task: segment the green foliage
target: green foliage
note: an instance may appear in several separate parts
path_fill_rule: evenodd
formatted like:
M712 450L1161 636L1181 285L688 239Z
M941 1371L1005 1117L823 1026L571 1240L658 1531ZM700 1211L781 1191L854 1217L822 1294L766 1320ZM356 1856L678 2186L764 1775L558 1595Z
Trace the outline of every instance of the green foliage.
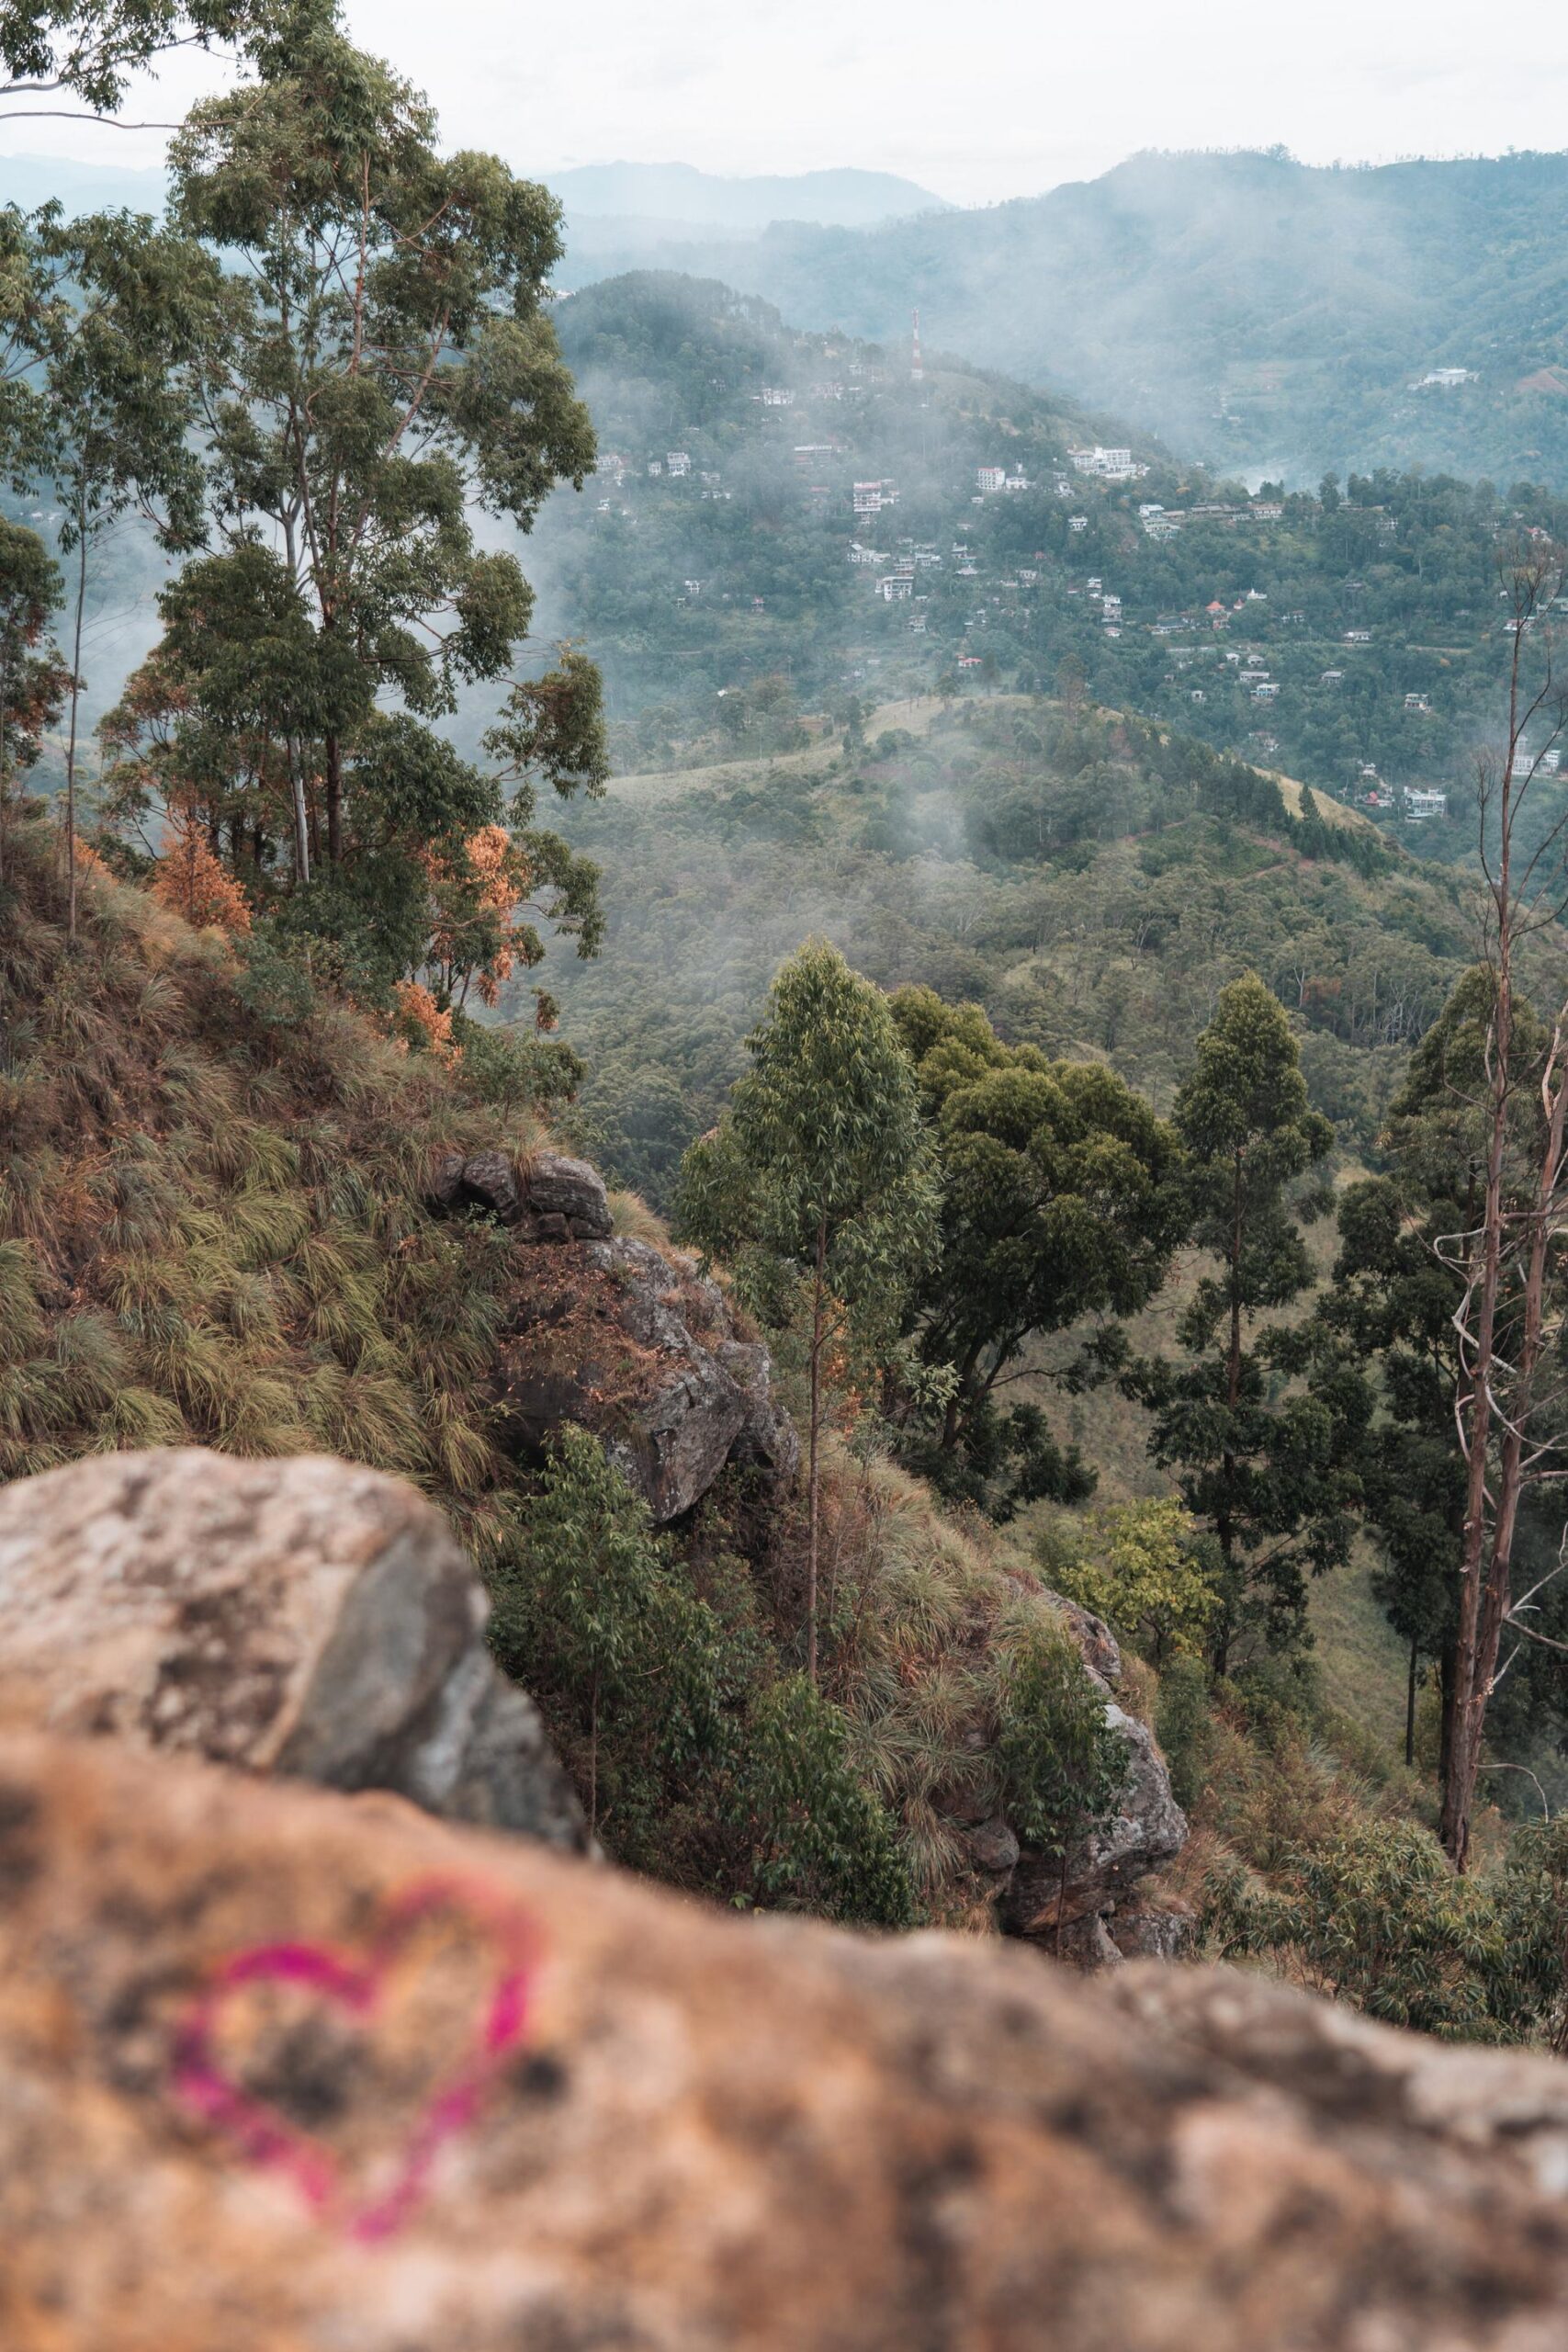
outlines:
M748 1041L752 1069L733 1089L730 1108L716 1134L694 1146L683 1165L675 1216L677 1236L739 1262L755 1289L776 1295L778 1283L818 1270L830 1291L868 1320L884 1324L897 1313L901 1278L917 1258L928 1230L932 1197L913 1074L884 998L824 942L810 942L784 967L773 986L764 1020Z
M1044 1852L1059 1856L1112 1812L1128 1776L1128 1750L1106 1721L1104 1693L1091 1681L1077 1646L1063 1626L1036 1613L1010 1629L998 1708L997 1755L1011 1817L1023 1837Z
M11 94L42 98L67 90L98 113L110 114L118 107L130 74L172 49L237 40L265 19L264 10L236 0L6 0L0 10L0 61L10 79Z
M655 1538L648 1512L589 1433L569 1423L556 1434L547 1463L524 1515L517 1547L492 1569L491 1643L501 1662L541 1698L564 1756L584 1789L592 1826L621 1860L642 1866L657 1852L661 1815L677 1772L716 1751L720 1740L721 1630L711 1611L682 1584L668 1544Z
M1214 1744L1207 1668L1202 1660L1190 1653L1179 1653L1168 1660L1160 1674L1155 1732L1168 1768L1176 1802L1190 1814L1198 1804L1204 1790Z
M1159 1288L1180 1232L1180 1196L1172 1182L1179 1151L1173 1132L1113 1073L1090 1062L1051 1062L1033 1046L1004 1046L978 1005L946 1006L930 988L907 988L893 999L894 1018L918 1073L922 1106L933 1127L942 1185L942 1230L912 1288L908 1319L928 1361L954 1366L958 1382L943 1419L936 1461L975 1450L966 1441L990 1435L981 1421L998 1383L1029 1341L1093 1316L1132 1314ZM1023 1476L1003 1495L1006 1505L1048 1490L1037 1442L1032 1456L1022 1430Z
M34 533L0 517L0 827L5 823L12 778L37 764L43 732L58 718L68 687L69 671L46 634L63 599L59 571Z
M1036 1556L1055 1589L1105 1618L1160 1670L1177 1657L1199 1655L1224 1606L1223 1566L1213 1540L1202 1535L1188 1509L1172 1497L1139 1500L1101 1513L1080 1543L1065 1542L1055 1530L1037 1541Z
M1223 1557L1227 1606L1216 1632L1216 1667L1224 1672L1233 1635L1247 1625L1276 1649L1302 1640L1307 1579L1347 1557L1359 1494L1358 1444L1371 1412L1371 1392L1351 1365L1308 1395L1280 1391L1269 1373L1302 1368L1302 1346L1288 1327L1266 1328L1253 1347L1246 1345L1247 1325L1261 1312L1289 1306L1314 1280L1289 1190L1329 1148L1332 1128L1308 1106L1297 1045L1279 1002L1253 975L1227 987L1200 1043L1195 1069L1179 1093L1174 1121L1188 1150L1192 1238L1218 1261L1219 1272L1200 1278L1178 1326L1184 1361L1146 1360L1132 1367L1125 1385L1153 1413L1149 1449L1158 1463L1176 1468L1183 1501L1213 1530Z
M1267 1890L1236 1876L1216 1894L1209 1922L1219 1950L1226 1957L1271 1951L1314 1988L1352 2003L1374 2018L1449 2038L1497 2039L1499 2027L1492 1998L1492 1984L1506 1960L1502 1924L1487 1890L1453 1874L1434 1838L1412 1823L1366 1821L1290 1857L1279 1884Z
M891 1928L912 1925L916 1908L909 1874L886 1809L855 1776L850 1762L848 1729L840 1711L800 1674L779 1680L761 1695L750 1713L733 1800L754 1855L756 1895L761 1902L809 1908L829 1918Z

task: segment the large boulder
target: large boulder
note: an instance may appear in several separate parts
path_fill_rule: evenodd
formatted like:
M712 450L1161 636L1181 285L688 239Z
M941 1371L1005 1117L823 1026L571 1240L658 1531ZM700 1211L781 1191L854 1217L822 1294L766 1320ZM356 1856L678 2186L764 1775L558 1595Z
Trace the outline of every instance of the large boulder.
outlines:
M428 1189L429 1206L439 1215L488 1214L529 1242L561 1242L609 1238L614 1227L604 1180L588 1162L545 1149L521 1159L495 1148L473 1155L448 1154L436 1162Z
M1568 2294L1568 2071L1545 2058L1456 2050L1379 2028L1295 1991L1224 1972L1130 1967L1089 1983L1016 1949L953 1938L863 1939L803 1921L737 1919L519 1841L454 1828L383 1795L347 1796L107 1745L0 1737L0 2338L8 2352L1559 2352Z
M1179 1854L1186 1843L1189 1825L1173 1794L1167 1768L1147 1725L1107 1697L1105 1722L1125 1746L1129 1770L1114 1813L1060 1860L1026 1848L1003 1898L999 1917L1006 1932L1045 1942L1053 1951L1093 1965L1114 1958L1115 1920L1109 1917L1143 1879Z
M513 1443L525 1457L539 1453L552 1430L570 1419L592 1430L660 1525L690 1511L732 1459L776 1481L794 1476L800 1452L793 1425L773 1400L767 1351L738 1338L731 1311L717 1287L640 1240L620 1238L523 1253L516 1268L510 1327L496 1366L496 1395Z
M185 1449L97 1457L0 1488L0 1713L63 1730L98 1734L347 1789L391 1788L434 1812L533 1835L575 1850L587 1841L582 1815L530 1699L499 1673L484 1645L485 1594L442 1517L404 1482L325 1457L253 1461Z

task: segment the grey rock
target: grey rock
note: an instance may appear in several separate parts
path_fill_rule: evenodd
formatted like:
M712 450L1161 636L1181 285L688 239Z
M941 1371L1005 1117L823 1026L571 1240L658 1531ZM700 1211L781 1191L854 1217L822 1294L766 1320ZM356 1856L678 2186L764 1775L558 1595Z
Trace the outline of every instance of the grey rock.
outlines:
M59 1730L100 1734L345 1790L392 1789L434 1813L536 1836L573 1851L588 1845L583 1815L529 1697L503 1679L484 1647L485 1593L443 1518L403 1482L323 1457L251 1462L189 1449L97 1457L0 1488L0 1713Z
M1012 1871L1021 1858L1020 1841L1006 1819L998 1815L980 1823L967 1833L965 1846L976 1867L988 1873L1001 1874Z
M1167 1770L1148 1727L1108 1699L1105 1720L1128 1748L1130 1771L1115 1814L1067 1855L1065 1873L1060 1860L1026 1848L1002 1905L1001 1922L1007 1933L1051 1942L1059 1925L1105 1913L1145 1875L1178 1856L1187 1840L1187 1821L1173 1794Z
M657 1524L665 1524L692 1510L731 1460L780 1480L793 1476L799 1460L798 1438L770 1394L767 1350L736 1340L729 1309L716 1287L639 1240L618 1237L532 1255L520 1269L512 1328L497 1363L496 1393L512 1442L525 1456L538 1453L559 1423L571 1419L597 1433L609 1458L645 1500Z
M1121 1679L1122 1668L1119 1645L1107 1622L1083 1606L1054 1591L1047 1591L1044 1597L1064 1618L1093 1673L1104 1682L1114 1685Z
M738 1464L760 1470L780 1484L793 1479L800 1463L800 1440L792 1419L777 1403L773 1393L771 1356L764 1345L730 1340L718 1342L713 1352L740 1389L745 1406L745 1418L730 1455Z
M1174 1962L1190 1957L1195 1949L1197 1920L1191 1906L1179 1898L1157 1894L1118 1905L1108 1924L1119 1954L1126 1960L1144 1959Z
M596 1170L581 1159L543 1150L531 1157L525 1167L525 1193L529 1215L539 1219L558 1217L565 1219L570 1238L581 1240L610 1237L614 1227L604 1182Z
M473 1210L492 1215L526 1242L554 1242L610 1237L613 1221L604 1180L589 1163L551 1150L536 1153L520 1167L513 1156L498 1148L469 1155L448 1154L436 1162L426 1189L426 1204L435 1215L457 1215Z
M525 1198L513 1158L499 1148L468 1156L448 1155L438 1162L426 1191L426 1204L436 1214L457 1215L475 1210L493 1215L504 1225L515 1226L525 1216Z

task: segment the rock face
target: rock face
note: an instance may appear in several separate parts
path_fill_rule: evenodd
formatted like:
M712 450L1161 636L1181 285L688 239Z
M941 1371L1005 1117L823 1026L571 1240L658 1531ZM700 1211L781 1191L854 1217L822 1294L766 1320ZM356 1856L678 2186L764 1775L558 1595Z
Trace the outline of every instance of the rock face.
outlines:
M0 2335L13 2352L1560 2352L1568 2301L1568 2071L1551 2062L1426 2044L1258 1979L1133 1966L1090 1983L1015 1950L942 1937L864 1940L805 1922L733 1919L519 1842L452 1827L384 1795L349 1796L88 1741L0 1737Z
M450 1154L438 1162L430 1184L430 1206L443 1216L472 1211L491 1214L527 1242L556 1242L609 1238L614 1227L604 1180L589 1163L558 1153L540 1151L521 1161L499 1148L468 1156Z
M538 1152L523 1160L491 1150L469 1156L449 1154L436 1165L428 1190L429 1205L437 1215L491 1214L524 1243L557 1245L520 1259L512 1325L493 1384L514 1442L525 1457L537 1453L551 1430L568 1418L590 1428L661 1524L692 1510L730 1461L780 1483L795 1476L800 1446L793 1423L773 1399L768 1351L740 1338L720 1290L641 1241L615 1238L605 1186L592 1165L558 1153Z
M1167 1770L1147 1726L1108 1699L1105 1721L1127 1746L1131 1770L1115 1814L1067 1856L1065 1873L1061 1862L1027 1849L1014 1873L1002 1905L1001 1917L1006 1932L1044 1940L1068 1955L1096 1962L1115 1957L1091 1928L1076 1937L1067 1933L1088 1922L1103 1920L1145 1876L1179 1855L1187 1840L1187 1821L1173 1795ZM1117 1937L1114 1918L1108 1920L1110 1939Z
M485 1595L441 1516L403 1482L321 1457L254 1462L185 1449L95 1458L0 1488L0 1713L67 1731L99 1734L348 1789L391 1788L434 1812L530 1834L575 1850L587 1842L582 1815L531 1701L496 1669L482 1642Z
M528 1252L519 1262L511 1328L498 1361L495 1387L514 1444L525 1456L539 1451L549 1432L566 1419L578 1421L599 1435L610 1458L647 1501L656 1522L664 1523L691 1510L732 1459L781 1482L794 1476L800 1452L792 1422L772 1401L768 1351L738 1339L729 1308L716 1287L635 1238L613 1238Z

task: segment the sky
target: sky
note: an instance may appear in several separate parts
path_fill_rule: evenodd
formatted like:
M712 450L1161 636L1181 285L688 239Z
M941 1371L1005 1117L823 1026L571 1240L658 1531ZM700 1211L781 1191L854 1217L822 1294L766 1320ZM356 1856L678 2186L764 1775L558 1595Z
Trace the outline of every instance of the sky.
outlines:
M1189 9L1168 0L1122 0L1108 11L1041 0L794 0L784 9L745 0L578 0L568 9L526 13L505 0L347 0L355 38L392 59L438 103L446 143L491 148L528 175L604 161L687 162L715 173L785 172L849 164L897 172L956 203L987 203L1096 175L1138 149L1283 145L1309 163L1562 147L1568 140L1568 10L1560 0L1520 0L1495 20L1469 0L1213 0ZM160 131L0 121L0 149L138 165L160 159ZM211 76L211 64L184 58L152 87L139 87L127 117L176 116Z

